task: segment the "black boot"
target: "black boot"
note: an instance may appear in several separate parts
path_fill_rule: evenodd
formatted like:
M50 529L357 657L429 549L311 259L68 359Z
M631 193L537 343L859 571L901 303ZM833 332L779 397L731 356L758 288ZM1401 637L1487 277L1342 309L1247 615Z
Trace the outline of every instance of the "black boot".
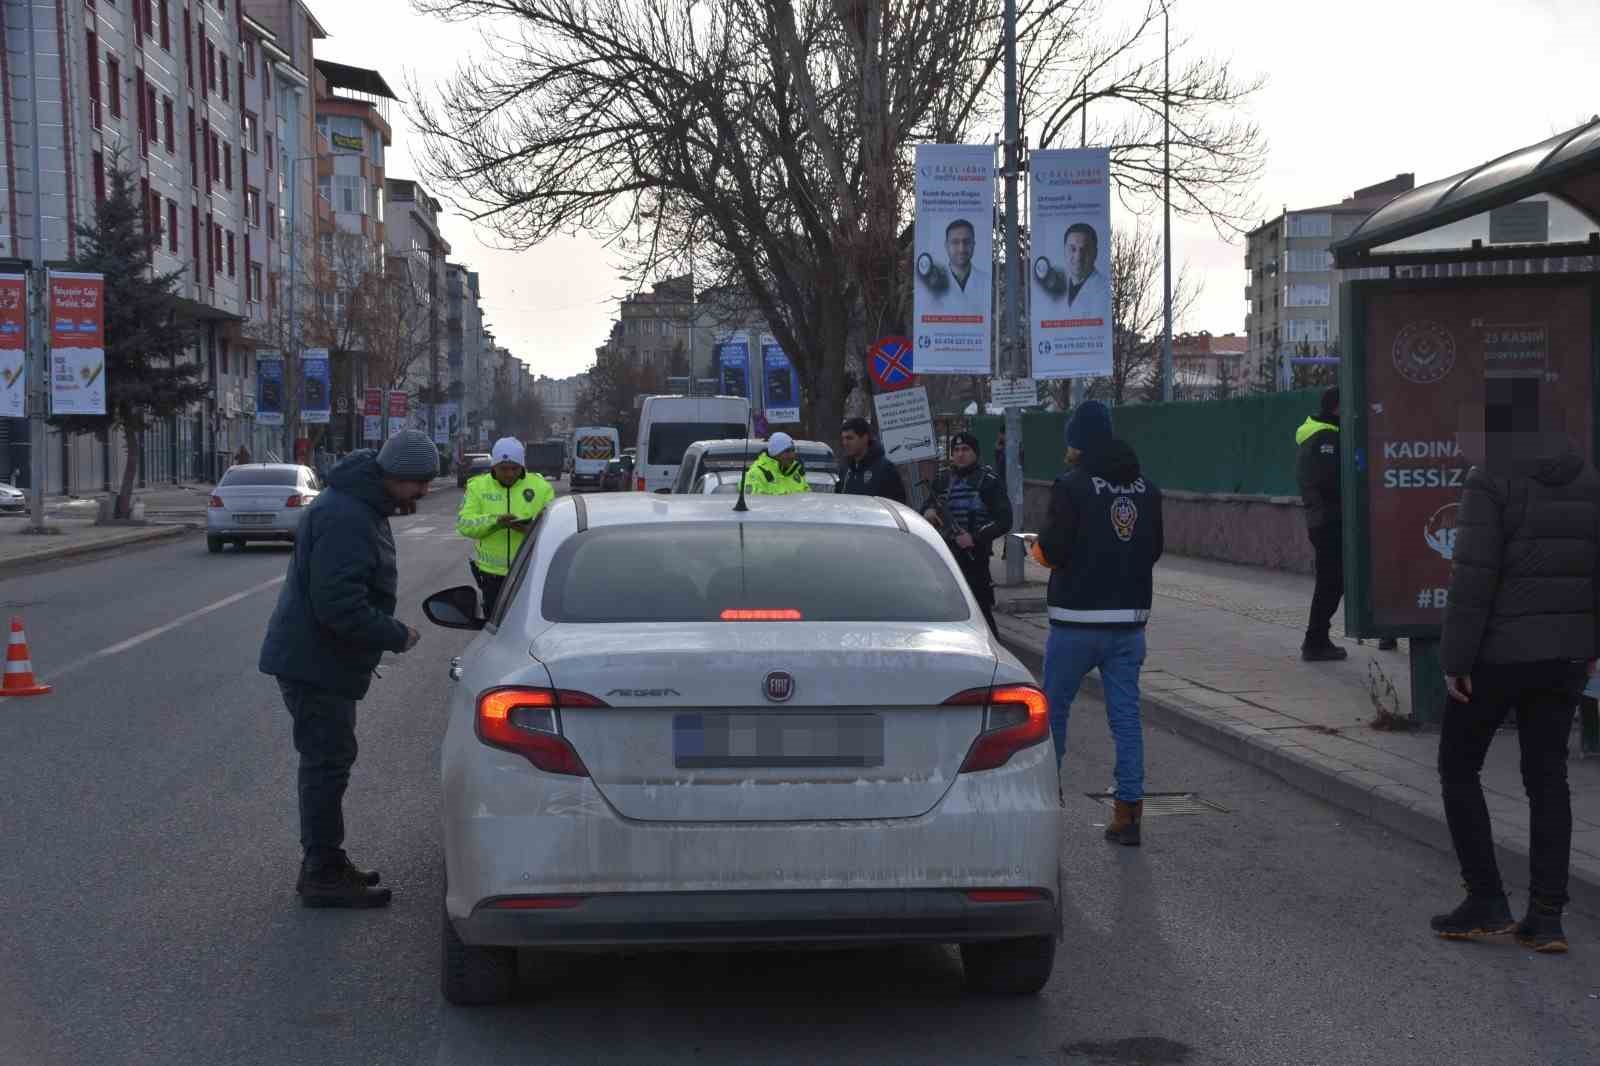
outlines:
M1324 634L1319 637L1307 636L1302 646L1301 656L1303 661L1312 662L1321 662L1342 661L1349 657L1346 649L1335 644Z
M1435 933L1445 939L1469 939L1476 936L1500 935L1510 933L1517 927L1504 894L1490 897L1470 895L1451 913L1434 916L1429 923Z
M348 868L361 883L370 886L375 886L381 883L381 875L379 871L363 871L353 865L346 854L340 851L338 862ZM298 892L305 881L311 867L309 860L302 863L296 886Z
M1569 950L1567 938L1562 925L1562 908L1531 900L1525 916L1516 926L1515 934L1519 943L1539 953L1564 953Z
M297 884L297 891L305 907L320 908L372 908L385 907L390 903L392 894L389 888L375 888L368 879L374 875L358 870L346 862L303 870Z

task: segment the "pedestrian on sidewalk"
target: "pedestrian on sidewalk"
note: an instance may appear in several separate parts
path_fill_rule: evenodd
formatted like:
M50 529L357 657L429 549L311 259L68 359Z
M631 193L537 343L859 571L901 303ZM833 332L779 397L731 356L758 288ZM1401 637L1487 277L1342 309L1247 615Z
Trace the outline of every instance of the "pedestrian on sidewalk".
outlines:
M974 434L962 430L951 437L949 450L952 467L936 476L930 487L930 494L920 508L925 518L942 532L992 632L998 632L992 611L996 600L990 566L993 542L1011 530L1014 516L1003 485L995 471L979 462L979 442Z
M884 497L903 504L908 502L903 482L895 465L887 459L883 447L874 437L870 423L865 418L855 417L844 420L841 431L841 443L844 456L839 466L836 493Z
M484 617L492 617L510 566L535 520L555 497L555 491L541 475L526 471L524 445L514 437L503 437L493 445L491 470L469 480L458 511L457 532L475 542L474 556L468 565L483 594Z
M247 446L241 444L234 457L234 465L245 465L252 462L251 454Z
M1322 392L1318 414L1308 417L1296 431L1297 459L1297 478L1304 502L1308 535L1314 550L1316 578L1306 633L1302 648L1302 659L1309 662L1340 661L1348 658L1348 651L1330 639L1331 620L1339 607L1343 592L1342 509L1341 462L1339 441L1340 419L1340 393L1336 385ZM1380 638L1380 650L1392 650L1398 646L1393 637Z
M1432 918L1432 929L1447 939L1514 932L1521 943L1543 953L1568 950L1561 918L1567 898L1572 822L1567 770L1568 743L1577 704L1600 648L1600 478L1561 431L1557 397L1546 395L1542 417L1538 379L1488 379L1482 446L1463 441L1463 451L1482 462L1468 473L1458 514L1450 586L1440 646L1448 699L1441 729L1438 762L1445 813L1468 895L1454 911ZM1514 706L1530 817L1530 899L1522 922L1514 922L1496 862L1491 822L1479 775L1500 723Z
M356 869L343 849L345 830L341 804L357 754L356 703L365 696L383 652L406 653L419 642L419 631L394 619L398 581L395 544L388 517L398 511L412 511L431 486L437 457L425 433L407 430L393 436L380 451L359 451L330 473L327 490L319 494L301 522L287 574L260 653L259 670L276 678L293 722L294 743L300 757L298 787L301 843L304 855L296 888L304 905L314 907L382 907L390 902L390 890L378 887L380 874Z
M1045 651L1044 680L1058 765L1065 754L1069 711L1087 672L1099 669L1116 754L1114 817L1105 830L1106 839L1129 846L1140 845L1144 768L1139 676L1146 654L1145 628L1153 600L1153 568L1163 551L1162 498L1157 485L1142 473L1135 450L1113 435L1110 412L1102 402L1090 400L1078 405L1066 427L1067 460L1072 469L1054 481L1046 523L1038 538L1037 551L1052 570L1046 595L1050 629Z

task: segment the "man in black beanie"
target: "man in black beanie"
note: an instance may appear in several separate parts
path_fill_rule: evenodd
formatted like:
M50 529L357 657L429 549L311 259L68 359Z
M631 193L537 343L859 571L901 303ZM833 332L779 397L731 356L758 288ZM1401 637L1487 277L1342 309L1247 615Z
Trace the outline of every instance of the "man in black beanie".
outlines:
M259 670L276 678L294 724L294 743L299 754L298 789L301 840L304 856L296 888L307 907L383 907L390 902L390 890L376 887L380 875L355 868L344 851L343 799L357 752L355 729L356 704L366 693L383 652L404 653L421 639L417 630L395 619L398 579L395 542L388 522L391 513L412 513L438 472L438 452L422 431L406 430L387 440L381 451L359 450L330 471L327 490L319 494L301 521L288 571L260 653Z

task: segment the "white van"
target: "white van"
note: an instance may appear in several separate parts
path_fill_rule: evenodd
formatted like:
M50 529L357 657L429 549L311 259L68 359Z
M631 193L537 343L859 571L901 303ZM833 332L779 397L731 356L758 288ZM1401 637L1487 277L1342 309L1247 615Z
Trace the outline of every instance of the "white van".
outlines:
M577 427L573 435L574 460L570 485L575 489L580 486L601 487L608 462L620 454L620 437L616 428L608 426Z
M728 396L704 397L672 396L651 396L644 399L640 415L635 483L636 490L650 492L671 488L684 456L690 445L697 441L747 437L750 433L751 408L748 398Z

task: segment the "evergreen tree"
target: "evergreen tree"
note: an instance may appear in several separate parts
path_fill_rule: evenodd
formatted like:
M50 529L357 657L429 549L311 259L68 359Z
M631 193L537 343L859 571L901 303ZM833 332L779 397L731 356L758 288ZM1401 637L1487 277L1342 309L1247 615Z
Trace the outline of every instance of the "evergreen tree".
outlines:
M115 512L118 518L128 518L140 457L140 434L157 421L181 413L206 396L201 365L182 359L197 340L194 325L181 316L177 289L182 270L163 275L153 272L154 255L161 242L158 223L147 225L133 175L117 163L110 169L107 199L97 205L93 222L79 227L80 251L66 269L105 276L104 319L107 416L64 416L51 421L66 432L104 435L117 427L123 432L127 452Z

